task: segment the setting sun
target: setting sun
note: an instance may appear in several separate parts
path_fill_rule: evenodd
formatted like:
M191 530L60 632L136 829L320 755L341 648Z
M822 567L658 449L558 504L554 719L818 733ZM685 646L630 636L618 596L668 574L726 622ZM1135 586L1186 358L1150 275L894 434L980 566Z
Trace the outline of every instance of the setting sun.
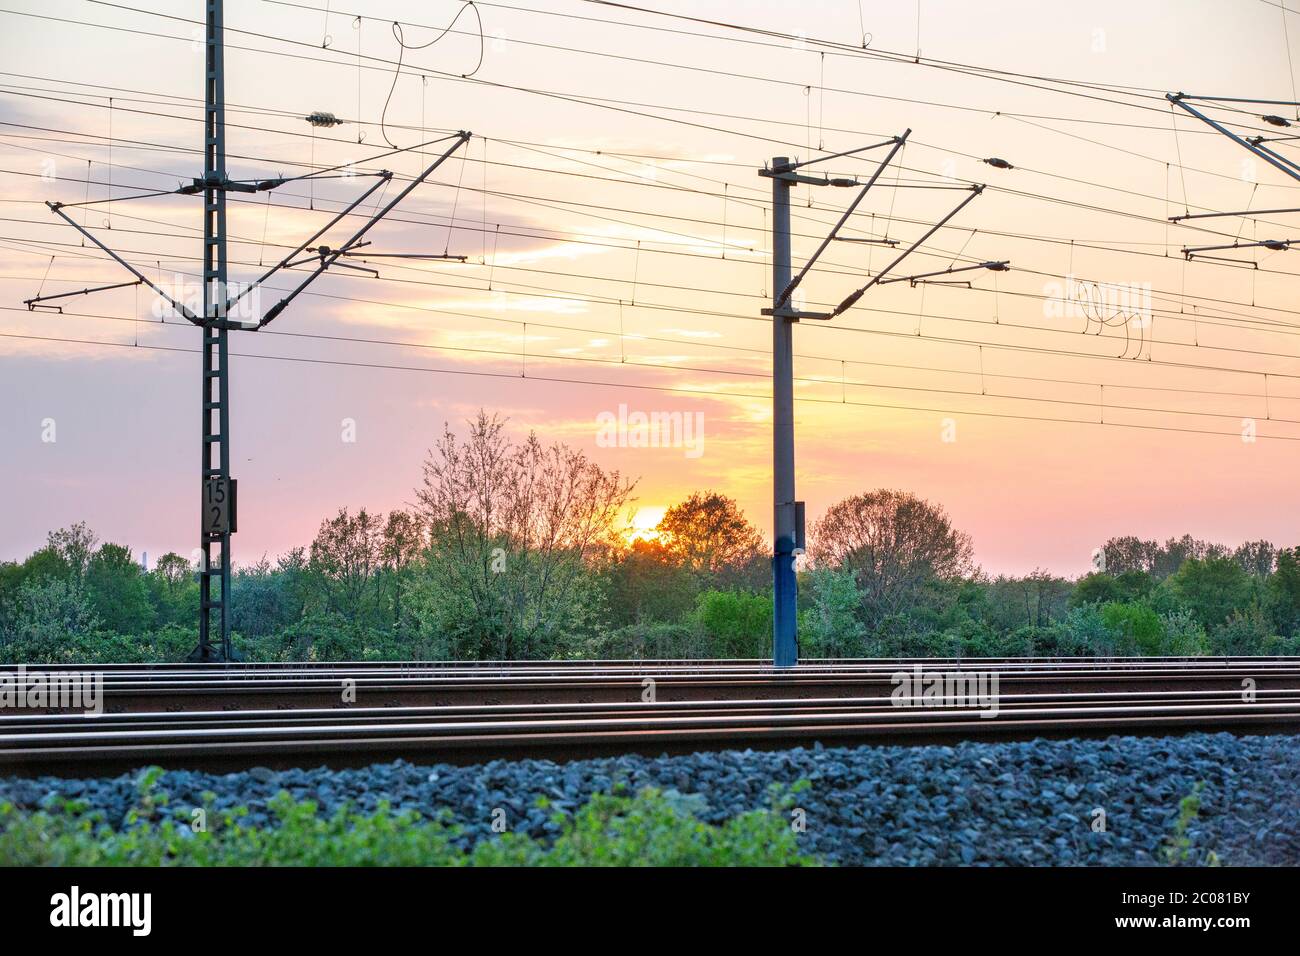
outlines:
M659 540L660 534L656 529L665 515L667 510L666 506L642 506L635 512L625 533L629 544L637 540L654 541Z

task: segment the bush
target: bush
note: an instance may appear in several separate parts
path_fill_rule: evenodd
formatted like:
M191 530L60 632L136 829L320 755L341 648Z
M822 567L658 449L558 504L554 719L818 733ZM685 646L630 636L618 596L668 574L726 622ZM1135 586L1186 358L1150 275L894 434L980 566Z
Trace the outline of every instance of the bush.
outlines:
M311 801L296 802L283 790L268 803L276 823L266 828L246 825L246 808L209 815L209 828L195 833L187 813L168 815L166 795L152 792L157 767L143 773L139 803L119 829L109 825L100 813L84 813L84 806L69 801L55 811L20 812L10 804L0 805L0 866L538 866L767 866L816 865L816 860L799 852L797 837L781 813L788 801L774 801L774 809L747 812L714 826L695 818L691 799L647 789L636 796L597 794L573 816L553 814L560 833L550 845L512 833L478 843L468 853L455 845L461 831L441 820L423 821L414 812L391 813L386 803L367 816L344 808L325 818Z
M1053 626L1024 626L1009 632L1001 633L984 628L963 637L962 651L964 656L975 657L995 657L1036 656L1041 646L1051 645L1054 630Z
M903 626L897 618L885 620L875 634L868 656L889 658L896 657L958 657L961 652L961 640L959 636L950 632L938 631L917 632Z
M811 571L808 579L811 602L800 615L799 631L801 655L816 658L857 657L865 656L867 644L866 629L860 618L861 602L853 572L822 569Z
M1161 616L1164 629L1164 642L1159 654L1171 656L1197 656L1207 654L1210 646L1208 638L1204 629L1191 612L1184 608Z
M587 658L620 659L682 659L707 658L714 649L697 628L688 625L667 623L637 623L605 632L593 638L589 648L580 655Z
M1271 620L1259 607L1252 607L1244 611L1234 611L1228 619L1212 631L1211 642L1213 653L1228 656L1247 656L1278 652L1265 649L1274 645Z
M263 637L271 635L293 624L302 617L303 607L299 575L281 568L274 568L263 558L249 567L236 567L232 576L232 628L249 637ZM191 614L197 614L197 605L188 609Z
M703 800L649 789L633 798L598 793L573 817L554 816L563 829L551 847L523 835L505 834L500 840L477 844L469 857L470 865L585 866L816 866L816 859L799 853L797 836L780 811L788 808L788 801L779 801L773 810L749 811L714 827L695 818L692 807Z
M772 651L773 619L772 597L740 591L707 591L700 595L697 604L696 617L699 627L712 643L712 657L769 657Z
M1293 635L1289 637L1281 635L1272 635L1265 640L1262 647L1261 654L1265 655L1300 656L1300 635Z
M99 628L99 620L93 609L87 591L76 577L39 576L26 579L18 588L12 612L12 629L0 652L9 661L55 662L66 659L71 647L82 643Z
M36 637L18 638L0 647L0 662L36 664L75 664L134 663L184 660L197 644L197 630L176 626L169 626L139 636L123 635L99 631L90 633L51 633Z
M1101 608L1102 619L1108 629L1114 633L1119 654L1159 655L1165 636L1164 625L1160 616L1148 604L1110 602Z
M1099 607L1094 604L1086 604L1070 609L1063 620L1037 632L1034 650L1035 656L1047 657L1103 656L1113 652L1113 638L1101 618Z
M688 619L694 610L700 587L696 576L687 565L675 563L672 554L658 541L635 540L625 554L615 556L601 570L600 580L608 613L607 621L610 626L616 628L631 624L658 622L678 623Z

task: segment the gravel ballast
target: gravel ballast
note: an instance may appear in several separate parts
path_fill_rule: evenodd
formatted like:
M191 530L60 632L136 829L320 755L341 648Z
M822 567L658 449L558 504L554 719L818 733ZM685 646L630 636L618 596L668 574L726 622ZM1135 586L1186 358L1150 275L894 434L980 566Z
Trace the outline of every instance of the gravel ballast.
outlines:
M1300 737L1197 734L1170 738L1114 737L1102 740L1041 740L1013 743L965 743L954 746L808 748L774 751L729 751L651 758L632 755L558 763L544 760L495 761L472 766L422 766L400 761L357 769L253 770L231 774L167 771L157 785L170 796L166 811L187 823L206 790L215 794L214 809L248 806L252 823L269 821L266 802L281 790L318 803L327 813L344 803L370 811L381 801L431 817L445 810L464 830L464 843L493 837L493 819L539 838L555 832L554 810L573 811L597 791L608 791L622 780L633 791L652 786L686 795L699 818L714 822L770 804L767 786L811 782L794 800L806 825L799 841L806 851L839 865L1027 864L1032 865L1151 865L1162 863L1181 800L1202 783L1200 814L1186 827L1192 861L1203 862L1211 850L1224 865L1300 865ZM117 824L137 801L136 775L100 779L0 778L0 801L35 810L60 795L85 802ZM549 800L549 810L535 806L539 796Z

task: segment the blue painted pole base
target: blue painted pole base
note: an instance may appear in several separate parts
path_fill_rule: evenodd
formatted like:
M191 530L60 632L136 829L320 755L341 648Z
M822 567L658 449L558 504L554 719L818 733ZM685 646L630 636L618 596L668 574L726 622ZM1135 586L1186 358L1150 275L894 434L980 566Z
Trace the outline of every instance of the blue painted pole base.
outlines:
M795 554L788 552L777 552L772 561L774 588L774 663L776 667L792 667L798 664L797 619L797 579L794 567Z

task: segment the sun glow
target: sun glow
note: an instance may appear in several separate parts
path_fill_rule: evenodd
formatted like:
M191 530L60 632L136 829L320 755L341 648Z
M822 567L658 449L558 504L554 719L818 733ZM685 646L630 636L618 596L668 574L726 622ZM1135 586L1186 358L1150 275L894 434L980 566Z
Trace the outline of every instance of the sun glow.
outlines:
M666 506L643 506L638 509L633 516L625 533L629 545L637 540L652 541L660 540L660 533L655 529L665 515L667 510Z

